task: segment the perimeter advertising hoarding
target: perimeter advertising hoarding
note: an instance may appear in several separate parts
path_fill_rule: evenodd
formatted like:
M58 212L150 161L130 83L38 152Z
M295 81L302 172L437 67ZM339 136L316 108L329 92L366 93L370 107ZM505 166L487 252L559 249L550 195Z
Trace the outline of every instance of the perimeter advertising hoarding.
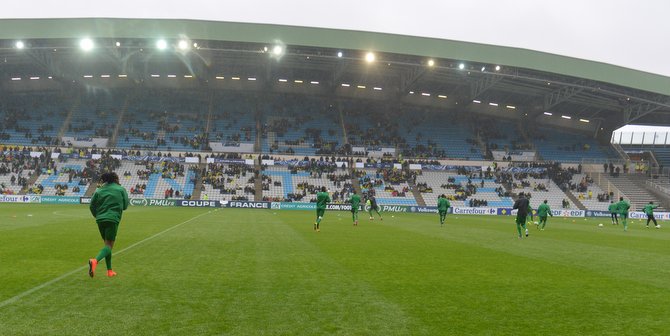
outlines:
M40 203L41 201L41 196L33 195L0 195L0 203Z

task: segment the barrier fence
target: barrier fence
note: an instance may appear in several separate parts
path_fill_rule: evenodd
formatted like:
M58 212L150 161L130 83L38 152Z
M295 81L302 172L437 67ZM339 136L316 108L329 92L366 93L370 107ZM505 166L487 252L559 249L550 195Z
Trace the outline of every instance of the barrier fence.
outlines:
M134 198L129 200L132 207L192 207L262 209L289 211L293 210L306 211L316 210L316 203L286 202L261 202L239 201L196 200L166 199ZM91 197L24 195L0 195L0 203L47 204L90 204ZM483 207L479 208L467 207L450 207L447 213L459 215L514 216L517 211L510 208L497 208ZM397 213L437 213L437 207L425 206L379 205L380 212ZM605 211L568 209L552 210L553 217L610 217L610 212ZM334 211L351 211L352 206L348 204L327 204L327 210ZM638 211L629 212L629 219L646 219L646 214ZM657 220L670 220L670 212L655 212L654 215ZM369 211L369 206L359 206L359 211Z

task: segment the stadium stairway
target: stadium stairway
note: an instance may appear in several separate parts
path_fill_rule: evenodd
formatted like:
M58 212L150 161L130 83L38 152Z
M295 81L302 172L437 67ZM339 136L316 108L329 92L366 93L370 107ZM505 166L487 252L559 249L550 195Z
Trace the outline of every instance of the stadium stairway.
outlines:
M416 188L416 184L412 181L411 180L407 182L410 188L410 189L413 194L416 201L419 206L426 206L426 204L420 191Z
M358 195L362 195L362 191L360 185L359 180L355 175L355 168L351 167L349 167L349 172L351 177L351 182L354 189Z
M202 183L202 172L206 172L207 164L203 162L198 164L198 166L195 178L196 178L196 180L192 196L192 199L198 200L201 199L203 181Z
M40 176L41 175L36 172L34 172L30 177L27 182L26 187L22 188L20 192L18 193L21 195L25 195L30 187L31 186L37 181Z
M580 200L569 190L565 190L564 192L568 197L572 205L573 203L578 209L583 210L587 210L586 208Z
M646 186L646 182L647 176L643 174L622 174L618 177L612 177L605 174L600 174L601 178L609 182L622 192L631 204L631 210L639 211L650 201L654 201L654 203L659 205L658 211L665 211L665 209L669 209L670 199L667 195L664 195Z
M254 182L255 194L254 200L259 201L263 199L262 180L262 167L260 163L260 160L254 160L254 170L255 178ZM256 133L260 135L260 132Z

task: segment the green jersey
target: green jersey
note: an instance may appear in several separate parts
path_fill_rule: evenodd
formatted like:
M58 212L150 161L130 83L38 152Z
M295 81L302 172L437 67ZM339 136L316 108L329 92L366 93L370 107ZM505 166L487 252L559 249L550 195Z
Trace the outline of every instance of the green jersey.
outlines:
M439 211L447 211L450 206L450 205L449 201L445 198L438 198L437 206Z
M350 198L349 202L350 201L353 210L358 210L360 203L361 200L359 195L358 194L353 194Z
M628 214L630 208L630 204L627 201L623 200L617 203L617 207L619 214Z
M547 203L543 203L538 207L537 212L538 216L541 217L545 217L548 215L552 216L553 218L553 215L550 208Z
M114 183L107 183L96 190L91 200L90 207L90 212L96 219L96 223L109 222L118 224L121 219L123 210L126 210L129 204L128 194L124 188L118 184Z
M618 203L611 203L608 208L608 211L611 213L617 213L618 211Z
M643 210L646 215L652 216L653 214L653 209L657 208L659 206L651 204L647 204L646 206L645 204L644 210Z
M327 203L331 202L330 195L326 192L318 192L317 195L317 209L321 210L325 210L327 205Z

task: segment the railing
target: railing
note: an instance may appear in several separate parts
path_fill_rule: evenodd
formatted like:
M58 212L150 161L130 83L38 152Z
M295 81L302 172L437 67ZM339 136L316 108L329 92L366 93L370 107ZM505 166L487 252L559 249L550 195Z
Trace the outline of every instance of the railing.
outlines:
M618 143L612 143L611 145L620 156L623 160L628 161L630 160L630 158L623 149Z
M670 188L662 186L650 180L645 181L646 185L657 190L666 194L670 195Z

